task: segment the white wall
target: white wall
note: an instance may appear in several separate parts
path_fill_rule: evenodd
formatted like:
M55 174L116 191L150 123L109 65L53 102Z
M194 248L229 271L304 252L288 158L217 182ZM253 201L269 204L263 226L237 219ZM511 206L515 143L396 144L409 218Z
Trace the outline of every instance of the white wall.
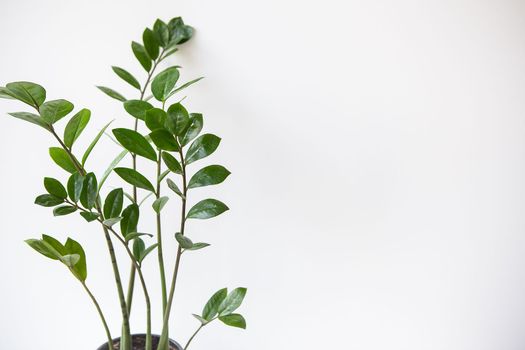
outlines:
M51 1L3 0L0 13L1 84L16 80L33 80L46 86L49 98L66 98L93 111L92 124L80 142L80 151L103 124L116 117L118 126L132 125L118 103L107 99L93 85L110 85L131 96L110 70L110 65L120 65L143 77L129 50L129 41L140 38L141 30L159 17L166 19L180 14L198 33L171 63L182 64L184 81L204 74L207 78L187 92L186 105L206 116L206 130L223 136L221 148L208 162L227 164L233 174L224 186L196 191L196 197L213 196L226 201L233 210L216 220L190 223L191 236L213 244L207 252L186 257L178 291L171 334L184 341L197 325L189 313L198 312L209 295L220 287L248 286L249 294L242 310L249 322L246 332L213 324L194 344L194 349L260 350L265 349L454 350L517 350L525 347L525 257L525 141L525 3L518 1L387 1L241 1ZM60 266L37 255L23 244L23 239L45 233L78 239L88 249L89 282L105 308L117 336L119 311L101 231L76 216L54 219L48 210L32 205L35 194L41 193L43 176L67 177L48 160L47 149L53 141L37 128L5 116L24 107L12 101L0 102L0 157L1 229L0 349L94 349L105 339L96 315L79 285ZM108 139L96 150L97 161L89 165L99 173L118 150ZM154 258L145 270L158 294ZM143 314L135 312L133 330L144 331ZM142 226L145 231L154 223L150 213ZM166 234L175 232L174 215ZM176 213L175 199L166 210ZM153 327L159 332L158 312Z

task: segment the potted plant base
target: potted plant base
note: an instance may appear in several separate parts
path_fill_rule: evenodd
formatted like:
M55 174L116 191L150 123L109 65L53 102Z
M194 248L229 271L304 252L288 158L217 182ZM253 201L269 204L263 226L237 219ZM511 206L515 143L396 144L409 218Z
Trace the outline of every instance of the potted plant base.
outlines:
M132 350L145 350L146 338L146 334L136 334L132 336ZM113 349L109 349L108 345L107 343L99 347L97 350L120 350L120 338L113 339L113 345L114 345ZM176 341L170 340L169 350L184 350ZM152 335L152 348L155 349L157 348L159 340L160 340L160 336L156 335Z

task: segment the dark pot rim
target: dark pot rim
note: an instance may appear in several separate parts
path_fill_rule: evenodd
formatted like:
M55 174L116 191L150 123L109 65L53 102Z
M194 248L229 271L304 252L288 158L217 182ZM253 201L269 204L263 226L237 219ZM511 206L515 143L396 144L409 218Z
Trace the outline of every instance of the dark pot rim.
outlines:
M181 345L175 341L170 339L170 346L173 347L178 350L183 350L183 349ZM96 350L110 350L107 342L103 344ZM138 333L136 334L132 334L132 339L136 337L145 338L147 334L143 333ZM152 338L157 340L161 339L159 335L152 334ZM120 337L116 338L112 339L115 343L120 341ZM152 349L155 350L157 349Z

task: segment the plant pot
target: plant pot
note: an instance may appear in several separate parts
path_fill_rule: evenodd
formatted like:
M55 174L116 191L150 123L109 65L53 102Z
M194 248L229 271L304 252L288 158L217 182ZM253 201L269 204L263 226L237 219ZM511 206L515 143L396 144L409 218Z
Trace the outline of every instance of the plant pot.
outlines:
M146 334L136 334L132 336L132 350L145 350ZM115 338L113 341L114 349L109 349L107 342L96 350L119 350L120 348L119 343L120 345L120 338ZM158 343L161 337L157 335L152 335L152 350L156 350ZM176 342L170 339L170 350L183 350L181 346Z

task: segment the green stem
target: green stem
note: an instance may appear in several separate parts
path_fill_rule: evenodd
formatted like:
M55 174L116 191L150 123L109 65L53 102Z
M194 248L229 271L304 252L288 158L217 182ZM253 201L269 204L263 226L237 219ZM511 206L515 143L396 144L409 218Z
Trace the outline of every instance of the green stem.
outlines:
M184 350L187 350L189 346L192 341L204 326L202 323L199 328L195 331L188 341L184 348Z
M156 215L157 233L157 241L158 245L157 248L159 268L160 273L161 285L162 298L163 314L166 310L167 304L167 291L166 282L164 261L163 254L162 233L161 220L161 215L159 211ZM162 152L160 149L158 154L157 169L157 178L156 199L160 198L161 184L161 172L162 170L161 165L162 163L161 158Z
M113 350L114 347L112 337L107 323L103 313L100 306L98 302L86 284L85 281L80 281L83 287L91 299L94 304L96 308L104 328L107 336L109 349Z
M177 252L171 285L166 309L164 313L162 333L159 341L159 345L158 349L161 350L167 349L169 339L168 338L168 326L173 300L178 274L182 252L182 248L179 243ZM183 195L181 198L182 203L181 208L181 215L180 232L183 236L185 231L186 211L187 190L186 167L183 152L181 148L179 152L181 160L182 173L183 189L182 188Z

